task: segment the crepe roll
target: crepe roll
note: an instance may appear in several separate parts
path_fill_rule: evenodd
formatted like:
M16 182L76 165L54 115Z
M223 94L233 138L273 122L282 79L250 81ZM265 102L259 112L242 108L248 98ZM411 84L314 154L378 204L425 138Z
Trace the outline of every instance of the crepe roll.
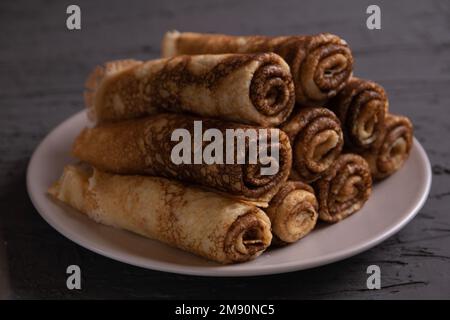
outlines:
M143 174L176 179L201 185L265 206L276 193L283 182L287 181L292 161L292 152L287 135L279 129L269 129L211 119L205 119L175 114L159 114L149 117L99 125L93 128L85 128L76 139L73 148L73 156L104 171L122 174Z
M280 189L271 201L266 211L271 221L274 238L273 241L276 245L280 245L295 242L307 235L315 226L318 218L318 204L312 187L300 181L287 181Z
M73 207L99 223L133 232L151 239L158 240L169 245L221 263L231 263L247 261L260 255L271 243L270 221L264 212L253 206L226 197L162 178L141 176L108 174L99 170L68 165L65 169L60 179L49 189L49 193L57 199Z
M170 57L187 54L249 53L264 52L273 52L281 56L290 66L295 86L296 102L304 106L320 106L342 89L352 74L353 66L353 57L349 47L345 41L336 35L327 33L305 36L280 36L276 37L258 36L233 36L217 34L208 34L172 31L166 33L162 43L162 57Z
M344 141L340 121L333 112L325 108L318 108L308 107L297 110L281 128L289 137L293 151L293 166L291 176L292 180L301 180L308 183L317 180L330 167L340 154L342 150Z
M400 115L388 114L385 120L385 128L383 134L378 138L374 147L363 153L364 158L368 161L374 180L381 180L391 175L401 168L409 156L413 143L413 126L409 118Z
M281 57L273 53L260 53L258 54L233 54L181 56L172 58L146 61L126 60L109 62L93 71L86 82L85 100L91 119L98 122L114 121L135 118L163 111L181 113L185 112L197 115L266 126L276 126L285 120L292 111L295 100L294 86L289 67Z
M319 205L319 219L326 222L333 223L337 222L347 217L361 209L370 196L372 187L372 182L369 165L364 159L358 155L349 153L340 155L336 161L327 172L324 176L314 183L314 187Z
M371 81L353 77L347 84L326 106L333 110L342 123L345 143L347 147L353 150L366 150L371 148L381 134L384 128L384 120L388 110L388 100L385 91L381 85Z

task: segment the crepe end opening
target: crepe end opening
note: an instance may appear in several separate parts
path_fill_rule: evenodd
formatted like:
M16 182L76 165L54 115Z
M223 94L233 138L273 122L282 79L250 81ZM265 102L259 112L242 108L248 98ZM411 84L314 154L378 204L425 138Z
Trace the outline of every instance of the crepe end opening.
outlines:
M292 243L297 241L310 232L314 227L316 223L318 215L316 208L312 203L306 200L303 200L288 211L285 211L282 216L277 217L277 222L273 226L274 232L277 236L281 240L287 243Z
M259 150L258 159L256 164L245 164L243 167L243 177L244 195L250 197L257 197L273 189L279 184L287 180L292 164L292 149L287 135L282 131L278 129L270 129L270 134L267 139L267 145L263 145L259 142ZM271 141L270 137L274 130L278 130L279 138L278 142ZM266 156L263 160L261 157L262 149L267 147ZM273 168L270 171L263 174L264 168ZM274 156L273 152L278 152L278 159Z
M384 124L384 119L385 113L384 102L377 100L373 100L365 104L359 115L353 128L353 133L354 139L357 145L361 147L367 148L371 146L376 140L382 129Z
M315 119L309 122L302 132L294 142L294 153L296 159L304 159L301 161L296 161L295 164L297 171L305 173L307 176L302 177L307 180L312 181L327 170L336 160L342 152L344 142L343 135L339 120L327 110L328 114L320 115Z
M345 41L337 36L329 34L322 34L314 37L309 48L307 57L300 69L299 79L304 97L304 100L317 103L322 102L336 95L346 84L352 75L353 69L353 56L348 46Z
M265 55L265 61L257 69L254 73L250 86L250 99L255 108L264 116L271 117L282 115L275 124L279 124L288 117L294 107L295 99L295 92L293 80L288 67L283 65L272 55Z
M270 230L270 225L256 214L255 210L260 210L255 208L255 209L248 212L235 220L228 230L224 244L224 250L228 259L234 262L242 262L253 258L260 254L270 245L272 238Z
M386 129L386 133L377 158L376 165L377 167L374 173L374 177L376 180L380 180L389 176L401 168L409 156L413 142L413 131L412 124L409 119L405 117L393 116L389 115L387 122L394 122Z
M335 172L333 177L327 181L327 191L324 195L319 193L319 197L325 197L326 205L327 210L321 210L320 214L321 220L332 223L337 222L353 214L362 208L368 199L370 195L372 187L372 180L369 166L365 159L355 154L344 154L338 159L336 167L333 168Z
M383 87L376 83L367 80L356 78L352 78L344 89L338 96L342 104L337 106L344 112L346 119L342 119L348 129L346 132L350 144L354 147L360 149L367 149L373 146L384 130L386 114L388 110L388 102L386 94Z

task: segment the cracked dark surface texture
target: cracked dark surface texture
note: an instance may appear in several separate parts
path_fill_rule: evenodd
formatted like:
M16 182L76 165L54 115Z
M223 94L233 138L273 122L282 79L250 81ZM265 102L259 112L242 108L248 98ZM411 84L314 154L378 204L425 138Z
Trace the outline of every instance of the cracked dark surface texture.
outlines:
M368 31L365 26L366 12L369 1L285 1L281 3L267 0L214 2L202 0L196 1L133 2L124 6L122 1L77 1L82 11L82 31L70 32L65 29L66 3L53 1L4 1L0 3L0 21L2 49L0 53L0 197L0 298L262 298L363 299L386 298L448 298L450 294L450 152L448 140L450 136L450 1L377 1L382 11L382 31ZM147 59L159 56L159 45L164 32L175 28L184 31L277 35L299 33L308 34L328 31L339 35L348 41L355 57L355 75L381 83L389 95L391 111L409 116L415 125L415 134L427 151L433 166L433 183L429 199L416 218L396 235L372 249L349 259L316 269L266 277L218 279L174 275L132 267L95 254L69 241L55 231L37 214L26 193L25 180L26 167L32 152L41 139L58 123L83 108L82 87L85 79L92 67L105 61L123 58ZM66 266L77 263L82 268L82 291L72 292L65 289ZM382 272L382 290L366 290L366 267L371 264L379 264Z

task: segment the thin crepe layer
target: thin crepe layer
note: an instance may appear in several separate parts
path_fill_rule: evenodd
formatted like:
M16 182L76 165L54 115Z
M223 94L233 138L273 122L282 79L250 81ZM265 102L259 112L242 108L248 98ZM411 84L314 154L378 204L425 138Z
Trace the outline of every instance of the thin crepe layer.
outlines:
M245 261L257 257L269 246L272 237L270 231L270 220L260 209L214 193L201 190L162 178L139 176L124 176L110 174L96 170L86 170L78 166L66 166L60 179L50 188L49 193L59 200L77 209L99 223L130 231L149 238L154 239L195 254L222 263L231 263Z
M314 187L319 204L319 219L326 222L332 223L337 222L360 210L368 199L371 193L372 186L372 182L369 165L363 158L355 154L341 154L336 161L323 177L314 183Z
M409 118L400 115L388 114L385 120L385 127L383 133L381 134L372 148L362 154L369 164L374 180L381 180L391 175L401 168L409 156L413 143L413 125Z
M286 123L282 125L281 129L289 136L293 151L293 163L291 177L294 180L301 180L305 182L312 182L318 179L333 163L341 153L343 146L343 135L340 122L333 112L325 108L311 108L302 108L295 112Z
M203 116L266 126L275 126L284 121L292 111L295 100L294 86L289 67L280 56L272 53L262 53L260 54L235 54L180 56L176 58L152 60L146 62L131 60L113 61L95 69L91 74L86 83L85 100L89 110L90 117L97 122L115 121L140 117L160 111L185 112Z
M292 160L292 152L288 137L280 129L262 129L261 133L256 127L210 119L202 119L184 115L170 114L159 114L150 117L100 125L96 127L84 129L76 139L73 148L73 155L79 159L105 171L122 174L142 174L172 178L191 183L202 185L265 206L276 193L283 182L287 180L290 171ZM203 132L210 128L220 131L224 137L223 150L223 164L215 163L207 164L200 158L199 164L195 164L195 151L199 151L199 147L189 142L191 146L190 163L175 164L172 160L172 149L181 142L172 141L172 133L177 129L187 130L194 141L194 124L195 120L201 120ZM272 157L273 164L279 166L277 172L271 175L261 175L261 168L269 165L263 164L260 156L256 164L249 164L249 139L245 145L245 164L238 164L236 160L240 145L235 140L233 152L234 164L226 164L226 129L242 130L244 135L251 131L256 132L258 140L264 138L262 132L267 132L266 145L262 139L259 143L260 152L264 146L269 150L268 155L270 159L270 149L279 152L279 161ZM204 152L209 142L203 142ZM278 132L279 142L274 138ZM175 152L176 155L183 152Z
M271 201L266 211L271 221L274 243L280 245L295 242L304 237L315 227L318 216L318 204L312 187L300 181L287 181L280 189Z
M348 148L355 151L367 150L373 146L377 139L377 137L381 135L384 128L384 120L388 110L388 102L386 94L382 86L371 81L353 77L347 84L326 106L335 112L335 113L342 123L345 143Z
M294 81L296 93L296 102L304 106L320 106L329 99L337 94L343 87L351 76L353 67L353 58L350 50L346 42L338 36L327 33L307 36L281 36L277 37L255 36L231 36L218 34L184 33L175 31L166 33L162 43L162 57L171 57L186 54L201 54L240 53L273 52L279 55L289 64Z

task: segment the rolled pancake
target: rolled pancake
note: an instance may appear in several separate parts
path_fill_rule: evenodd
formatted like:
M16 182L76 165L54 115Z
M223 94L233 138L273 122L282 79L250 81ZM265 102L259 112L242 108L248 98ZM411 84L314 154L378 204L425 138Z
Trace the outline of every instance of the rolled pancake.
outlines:
M60 179L49 190L49 194L75 208L97 222L110 226L130 231L149 238L154 239L195 254L222 263L230 263L246 261L254 258L261 254L269 245L272 237L270 231L270 221L263 211L255 207L220 195L184 185L180 183L162 178L139 176L126 176L109 174L98 170L87 170L78 166L66 166Z
M297 103L303 106L321 106L329 99L337 94L343 87L351 76L353 68L353 58L349 47L345 41L338 36L327 33L306 36L280 36L276 37L258 36L232 36L219 34L183 33L173 31L166 33L162 43L162 57L170 57L187 54L249 53L264 52L273 52L281 56L289 64L294 81Z
M292 160L292 152L288 138L285 133L278 129L267 129L216 120L196 118L184 115L170 114L159 114L145 118L105 124L84 129L76 139L73 148L73 155L79 159L105 171L122 174L143 174L171 178L208 187L254 203L263 206L275 195L282 183L286 181L290 171ZM209 128L220 132L224 138L223 149L223 158L231 153L235 160L233 164L219 163L215 162L208 164L201 159L201 163L195 164L195 152L200 149L192 142L195 132L194 121L201 121L204 134ZM249 138L244 145L245 164L236 163L240 144L235 139L233 144L234 150L226 150L226 129L240 130L245 134L250 131L255 132L261 151L264 147L278 153L278 160L268 152L272 168L276 169L273 174L263 175L261 169L270 166L263 163L260 156L255 164L251 164L249 160ZM189 133L192 138L188 145L191 145L190 163L173 163L172 152L180 142L172 140L172 133L177 129L182 129ZM260 140L263 136L258 129L268 133L267 144ZM209 142L203 142L204 152ZM277 133L279 140L274 139Z
M381 180L391 175L400 169L404 164L408 158L413 144L413 126L411 121L407 117L393 114L387 114L385 121L385 127L382 134L381 134L372 148L362 154L369 164L371 169L372 177L376 180Z
M145 62L132 60L113 61L95 69L91 74L86 83L85 100L91 119L98 122L113 121L140 117L162 111L182 113L186 112L202 116L265 126L275 126L284 121L292 111L295 100L294 86L289 67L281 57L272 53L261 53L259 54L232 54L183 56L167 59L150 60Z
M312 187L300 181L287 181L280 189L271 201L268 208L265 210L271 221L274 238L274 243L278 245L296 242L307 235L315 227L318 216L318 204Z
M361 209L370 196L372 187L372 182L369 165L364 159L358 155L349 153L340 155L336 161L330 168L325 175L313 184L319 204L319 219L323 221L332 223L337 222L347 217Z
M385 117L388 111L388 100L385 91L381 85L371 81L353 77L339 93L325 105L334 112L341 121L344 134L344 138L346 147L354 151L363 151L372 147L384 129L384 125Z
M291 180L301 180L305 182L312 182L320 178L333 163L341 153L344 144L342 131L340 122L333 112L325 108L310 108L301 108L295 112L281 128L289 137L293 151L293 163L291 175Z

